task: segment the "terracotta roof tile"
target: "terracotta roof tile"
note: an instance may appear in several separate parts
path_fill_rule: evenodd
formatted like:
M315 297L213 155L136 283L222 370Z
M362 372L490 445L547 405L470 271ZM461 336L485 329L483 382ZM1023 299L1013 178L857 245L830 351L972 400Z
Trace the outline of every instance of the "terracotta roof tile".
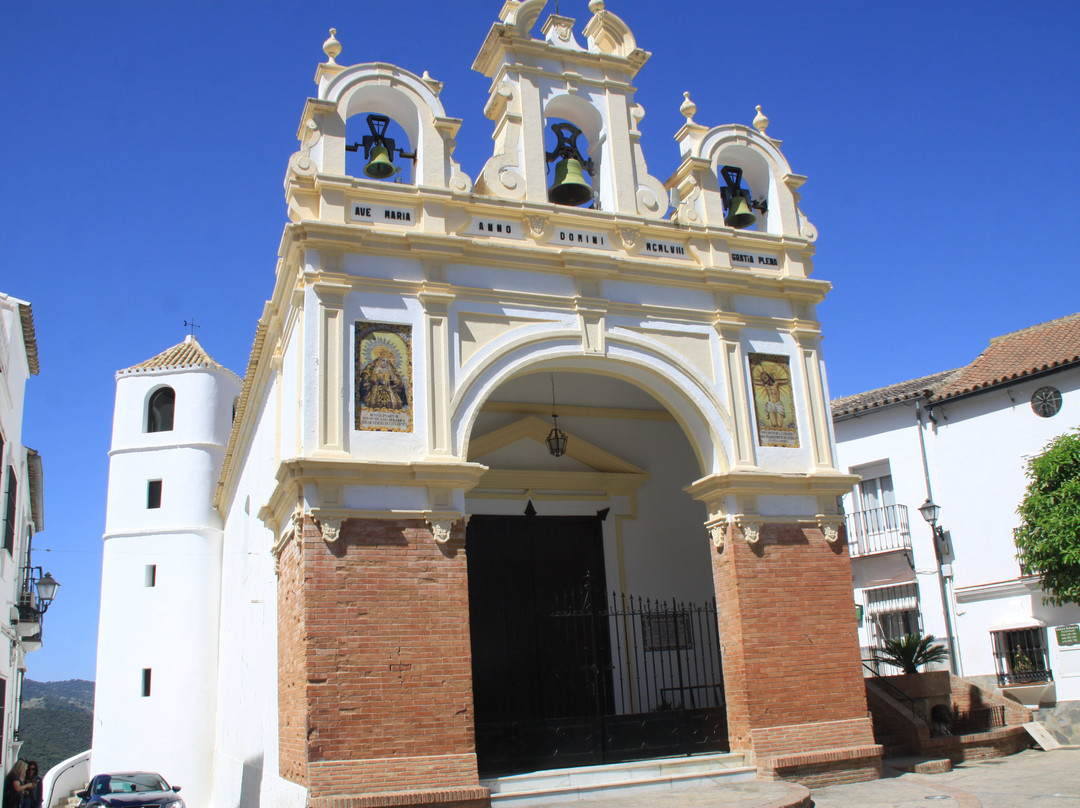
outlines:
M831 406L833 418L850 415L922 396L927 397L932 395L955 374L961 372L957 370L949 370L865 392L833 400Z
M833 419L847 416L922 396L929 397L932 404L1049 369L1080 363L1080 312L991 339L989 346L972 363L958 369L930 375L865 392L833 400L831 406Z
M1042 371L1080 362L1080 313L993 338L987 348L971 363L939 389L934 399L940 401Z
M38 349L31 305L27 303L20 302L19 307L21 323L29 370L31 375L39 375L39 368Z
M193 336L188 336L184 341L170 348L154 357L136 365L118 372L117 376L159 370L174 370L188 368L205 368L232 372L212 359Z

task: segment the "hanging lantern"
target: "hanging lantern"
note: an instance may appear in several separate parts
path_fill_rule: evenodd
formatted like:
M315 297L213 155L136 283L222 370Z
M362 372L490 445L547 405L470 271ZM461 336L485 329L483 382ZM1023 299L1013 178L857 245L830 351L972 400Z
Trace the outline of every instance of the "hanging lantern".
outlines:
M552 395L552 411L553 427L547 436L546 441L550 454L555 457L560 457L565 454L568 438L566 434L558 428L557 421L558 417L555 410L555 395L554 374L551 375Z

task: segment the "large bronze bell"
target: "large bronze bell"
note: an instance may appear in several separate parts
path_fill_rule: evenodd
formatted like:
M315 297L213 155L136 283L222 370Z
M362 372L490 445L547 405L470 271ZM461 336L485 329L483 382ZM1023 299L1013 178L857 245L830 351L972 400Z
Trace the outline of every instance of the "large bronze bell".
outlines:
M742 229L752 226L756 221L756 217L751 210L750 206L744 195L737 194L732 197L729 209L724 221L727 226L738 229Z
M387 147L381 143L379 143L371 148L371 156L368 162L364 168L364 174L368 177L375 179L385 179L391 176L395 173L396 169L391 159Z
M593 199L593 190L584 176L581 162L574 158L565 158L556 164L554 182L549 190L549 201L555 204L571 206L579 206Z

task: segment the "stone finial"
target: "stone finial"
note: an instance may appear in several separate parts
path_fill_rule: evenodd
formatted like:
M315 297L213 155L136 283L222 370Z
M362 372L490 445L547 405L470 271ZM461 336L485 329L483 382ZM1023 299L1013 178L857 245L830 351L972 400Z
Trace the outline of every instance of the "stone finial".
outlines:
M437 80L430 76L429 72L425 70L422 75L421 80L432 92L437 98L443 89L444 83Z
M329 29L330 37L323 43L323 49L328 58L327 63L331 65L336 65L336 57L341 53L342 47L340 43L336 38L336 27Z
M685 99L679 109L686 119L688 124L693 124L693 117L697 110L697 106L690 99L690 94L688 91L683 93Z
M762 135L766 135L766 130L769 125L769 118L763 114L761 105L756 105L755 109L757 114L753 120L753 125Z
M596 14L605 9L605 4L604 0L591 0L588 6L590 12Z

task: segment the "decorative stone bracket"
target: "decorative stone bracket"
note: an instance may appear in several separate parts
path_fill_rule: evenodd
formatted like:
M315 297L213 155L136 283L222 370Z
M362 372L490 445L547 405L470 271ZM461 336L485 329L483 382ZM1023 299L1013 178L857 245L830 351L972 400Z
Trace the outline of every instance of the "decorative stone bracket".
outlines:
M728 518L724 515L720 515L719 517L712 519L705 524L706 528L709 532L712 543L716 549L721 551L724 549L726 537L729 527Z
M761 539L761 529L763 522L760 518L752 518L745 516L738 516L733 519L741 531L747 543L751 545L757 545Z
M344 519L336 517L323 517L318 520L323 540L329 544L336 542L340 536L340 530Z
M280 556L284 549L291 541L300 537L302 533L305 516L311 516L310 512L306 512L299 502L293 509L288 526L283 530L271 549L271 553L273 558L275 575L279 574Z
M459 518L436 518L430 517L425 520L431 528L433 537L438 544L445 545L450 539L452 535L452 528ZM467 516L465 521L467 522Z
M840 539L840 534L839 529L843 522L843 517L836 515L817 514L815 519L827 542L831 545L835 545Z

